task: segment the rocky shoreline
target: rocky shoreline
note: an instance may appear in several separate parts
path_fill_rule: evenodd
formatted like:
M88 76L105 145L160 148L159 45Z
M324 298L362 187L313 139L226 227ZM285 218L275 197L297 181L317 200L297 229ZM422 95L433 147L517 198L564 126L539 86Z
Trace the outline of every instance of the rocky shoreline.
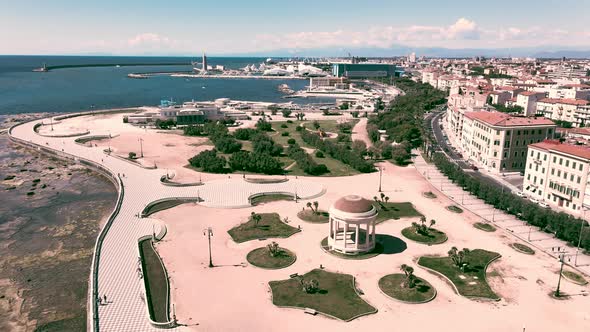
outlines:
M4 133L0 137L0 199L3 203L0 207L0 248L3 253L0 257L0 331L38 330L51 331L78 331L86 329L86 300L92 253L98 231L114 207L116 199L116 190L109 180L79 165L47 156L11 143ZM16 122L41 116L41 113L3 117L0 128L6 128Z

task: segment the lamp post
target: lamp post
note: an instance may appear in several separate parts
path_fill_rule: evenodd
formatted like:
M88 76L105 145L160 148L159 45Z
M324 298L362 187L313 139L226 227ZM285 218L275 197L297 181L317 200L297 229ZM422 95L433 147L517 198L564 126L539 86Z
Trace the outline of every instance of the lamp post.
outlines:
M53 131L54 130L53 125L53 117L50 117L51 131Z
M557 287L555 293L554 292L555 297L559 297L560 295L560 285L562 274L563 269L565 252L563 252L559 254L558 258L561 265L560 266L559 277Z
M204 236L207 236L208 240L209 252L209 266L210 268L214 267L213 263L212 263L211 244L211 237L213 236L213 232L211 227L207 227L209 228L204 229Z
M574 263L574 266L577 266L577 262L578 254L580 250L580 248L582 237L584 227L586 222L585 217L586 209L584 209L584 214L580 229L579 239L576 251Z
M378 192L382 192L382 168L383 167L379 166L379 185Z
M144 157L142 145L143 140L144 139L140 138L138 140L140 143L140 156L143 158Z
M109 155L111 153L111 149L110 145L111 139L112 138L110 130L108 131L109 135L108 146L108 151Z

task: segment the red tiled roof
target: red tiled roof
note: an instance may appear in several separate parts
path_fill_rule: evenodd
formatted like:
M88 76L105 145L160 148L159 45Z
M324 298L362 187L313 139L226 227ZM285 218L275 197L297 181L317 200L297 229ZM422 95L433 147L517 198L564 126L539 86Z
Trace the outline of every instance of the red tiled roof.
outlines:
M550 120L545 118L527 117L516 117L509 115L505 113L497 112L476 111L474 112L469 112L465 113L465 116L473 120L478 120L486 123L491 125L502 126L520 126L543 125L556 125Z
M563 153L587 159L590 159L590 148L586 146L580 145L574 145L565 143L561 143L557 140L545 140L545 141L528 145L531 147L540 149L548 151L554 151Z
M567 85L563 85L563 87L570 88L590 88L590 85L582 84L565 84Z
M542 102L552 104L557 104L576 105L588 105L590 102L586 100L582 99L578 99L558 98L544 98L539 100L539 102Z
M516 87L510 86L503 86L501 87L500 87L496 90L505 91L513 91L519 89L521 89Z
M520 95L527 96L531 96L539 94L543 94L542 92L532 91L525 91L521 93L520 94Z

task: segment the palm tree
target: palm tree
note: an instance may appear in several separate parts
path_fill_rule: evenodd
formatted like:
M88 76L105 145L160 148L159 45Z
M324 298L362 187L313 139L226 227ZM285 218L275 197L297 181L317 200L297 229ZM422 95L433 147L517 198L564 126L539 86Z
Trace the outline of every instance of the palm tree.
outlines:
M274 257L278 256L281 250L277 242L273 241L269 244L267 246L269 253L272 257Z
M373 198L375 202L378 202L378 198L379 197L375 196Z
M251 212L251 216L250 218L253 222L254 220L254 227L257 227L259 222L260 222L262 217L258 214L254 212Z
M415 276L413 275L414 271L414 268L405 264L401 264L400 268L404 273L406 277L404 283L404 285L410 288L414 287Z
M457 247L452 247L448 252L448 254L451 259L455 265L459 266L458 259L458 251Z
M429 225L428 229L430 230L433 225L435 225L436 221L433 219L431 219Z
M312 210L313 212L312 203L310 202L308 202L307 201L306 206Z
M385 202L387 203L389 201L389 197L387 196L385 196Z
M314 210L314 212L317 214L318 212L319 203L318 201L314 201L313 204L315 212Z
M384 201L385 194L384 193L380 193L380 197L382 202Z

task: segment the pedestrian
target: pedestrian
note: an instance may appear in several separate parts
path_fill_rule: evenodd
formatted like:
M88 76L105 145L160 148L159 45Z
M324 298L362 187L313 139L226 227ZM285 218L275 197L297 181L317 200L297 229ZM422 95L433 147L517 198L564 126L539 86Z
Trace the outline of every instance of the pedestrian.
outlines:
M104 303L107 304L108 303L106 294L103 295L104 301Z
M100 297L98 297L97 301L99 305L102 305L102 298Z

